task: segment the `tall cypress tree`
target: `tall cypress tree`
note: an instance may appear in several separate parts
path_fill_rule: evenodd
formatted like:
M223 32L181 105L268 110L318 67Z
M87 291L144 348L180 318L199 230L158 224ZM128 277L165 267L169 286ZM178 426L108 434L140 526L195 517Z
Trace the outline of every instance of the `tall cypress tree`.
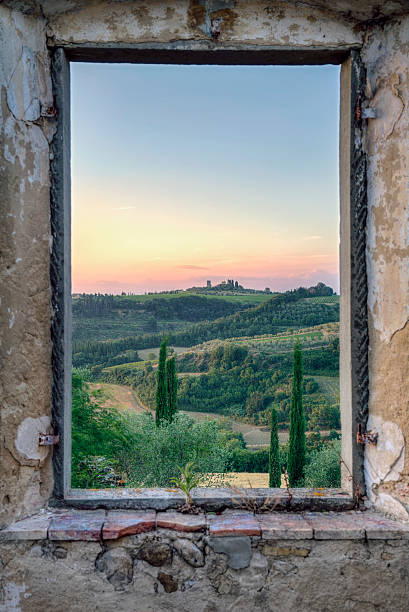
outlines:
M166 364L167 384L167 388L168 400L166 417L169 422L171 422L177 410L177 383L178 385L176 370L176 366L175 357L171 357Z
M281 485L281 475L279 455L278 421L276 410L273 405L271 413L271 430L270 439L269 462L269 487L274 488L279 488Z
M156 402L156 424L158 427L166 416L168 407L167 379L166 370L167 348L167 339L163 339L160 346L158 370L157 373Z
M293 379L291 396L290 421L289 448L287 466L290 486L300 486L302 483L306 451L305 424L302 395L303 385L302 360L302 354L299 340L294 344L293 365Z

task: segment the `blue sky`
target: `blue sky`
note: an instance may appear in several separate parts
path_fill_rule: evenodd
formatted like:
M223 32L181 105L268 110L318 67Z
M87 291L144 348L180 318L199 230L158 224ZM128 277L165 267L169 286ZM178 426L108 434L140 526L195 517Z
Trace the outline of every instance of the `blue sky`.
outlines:
M73 291L145 291L187 287L210 279L237 278L247 287L283 289L325 281L338 290L338 165L339 67L249 67L88 64L73 63L72 70L72 191L73 213Z

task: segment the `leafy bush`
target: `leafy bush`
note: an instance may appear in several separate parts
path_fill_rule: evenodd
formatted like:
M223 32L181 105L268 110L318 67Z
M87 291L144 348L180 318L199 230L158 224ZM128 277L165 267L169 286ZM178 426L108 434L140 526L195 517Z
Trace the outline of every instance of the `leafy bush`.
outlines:
M233 449L229 462L229 471L236 472L263 473L268 472L269 466L269 448L256 451L251 451L244 449Z
M79 488L108 486L102 483L103 478L98 470L108 466L113 470L118 463L119 455L128 452L132 445L132 441L127 430L127 424L119 412L112 408L102 407L98 393L90 395L88 386L79 374L73 374L72 379L72 486ZM91 458L100 460L92 463Z
M341 440L334 440L325 445L321 450L314 451L310 454L309 461L304 471L306 487L326 487L328 488L341 486L341 472L340 468L341 444Z
M73 376L72 411L72 487L77 488L116 486L113 484L124 477L127 486L165 487L170 485L171 478L178 475L178 465L184 465L190 461L194 461L200 473L225 473L229 453L226 447L224 436L216 421L204 421L196 424L188 415L177 414L172 423L157 427L150 413L143 414L121 413L114 409L103 406L99 392L90 393L88 386L77 373Z
M189 462L195 462L196 470L202 474L215 473L222 473L226 471L228 452L225 446L223 436L216 422L209 420L195 423L193 419L183 414L176 414L172 422L157 427L150 413L136 415L128 413L127 417L127 424L133 440L133 445L131 450L122 460L128 474L131 486L160 487L170 486L171 480L179 475L178 466L185 465Z

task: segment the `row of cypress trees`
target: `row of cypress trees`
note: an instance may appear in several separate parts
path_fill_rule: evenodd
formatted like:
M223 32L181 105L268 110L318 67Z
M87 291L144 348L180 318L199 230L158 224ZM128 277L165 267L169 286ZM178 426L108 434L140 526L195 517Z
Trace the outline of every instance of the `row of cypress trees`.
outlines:
M300 345L297 341L294 346L293 363L293 380L291 396L290 417L290 424L289 447L287 459L287 468L289 485L293 487L300 486L302 482L305 463L306 451L305 426L305 417L303 407L302 391L303 389L302 354ZM271 432L269 462L269 487L281 487L281 470L279 454L279 446L277 416L276 410L273 405L271 417Z
M160 347L158 368L157 375L156 400L156 411L155 415L156 425L158 426L164 421L171 422L177 410L177 379L175 357L167 358L167 338L162 340Z

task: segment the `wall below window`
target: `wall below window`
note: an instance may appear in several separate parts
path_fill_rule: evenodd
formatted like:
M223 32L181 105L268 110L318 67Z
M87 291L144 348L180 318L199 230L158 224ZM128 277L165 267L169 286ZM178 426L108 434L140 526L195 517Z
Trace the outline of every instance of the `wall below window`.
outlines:
M54 44L180 43L185 47L202 44L209 48L216 43L209 26L213 3L202 0L165 2L71 2L63 7L61 3L43 2L43 11L35 8L36 3L8 1L0 4L0 111L1 248L3 289L0 303L2 327L0 389L1 438L0 443L0 528L45 506L53 488L50 451L37 448L38 433L46 433L50 417L51 371L50 323L51 319L49 261L51 241L50 214L50 146L56 122L46 109L53 106L50 76L50 50ZM398 16L388 23L371 21L375 3L361 2L359 11L348 12L345 2L334 4L335 9L303 7L295 2L230 1L214 3L225 7L215 17L222 17L216 44L275 46L284 49L300 47L308 51L320 45L340 49L353 45L363 45L363 59L369 75L366 95L377 116L365 123L365 146L368 157L368 243L367 254L369 297L370 354L369 375L370 387L369 426L379 434L378 446L366 450L366 481L369 498L377 507L407 520L409 516L409 456L406 446L409 435L409 268L408 264L409 202L407 179L409 167L409 84L409 16Z
M230 610L247 612L251 610L298 610L307 612L329 610L406 610L409 600L408 582L409 550L408 545L409 527L367 512L287 514L283 512L255 515L241 511L192 515L151 511L143 512L65 511L51 515L46 513L14 525L0 536L0 553L3 564L4 592L0 610L38 612L50 607L68 611L98 610L102 612L117 610L146 612L172 610L205 612Z

